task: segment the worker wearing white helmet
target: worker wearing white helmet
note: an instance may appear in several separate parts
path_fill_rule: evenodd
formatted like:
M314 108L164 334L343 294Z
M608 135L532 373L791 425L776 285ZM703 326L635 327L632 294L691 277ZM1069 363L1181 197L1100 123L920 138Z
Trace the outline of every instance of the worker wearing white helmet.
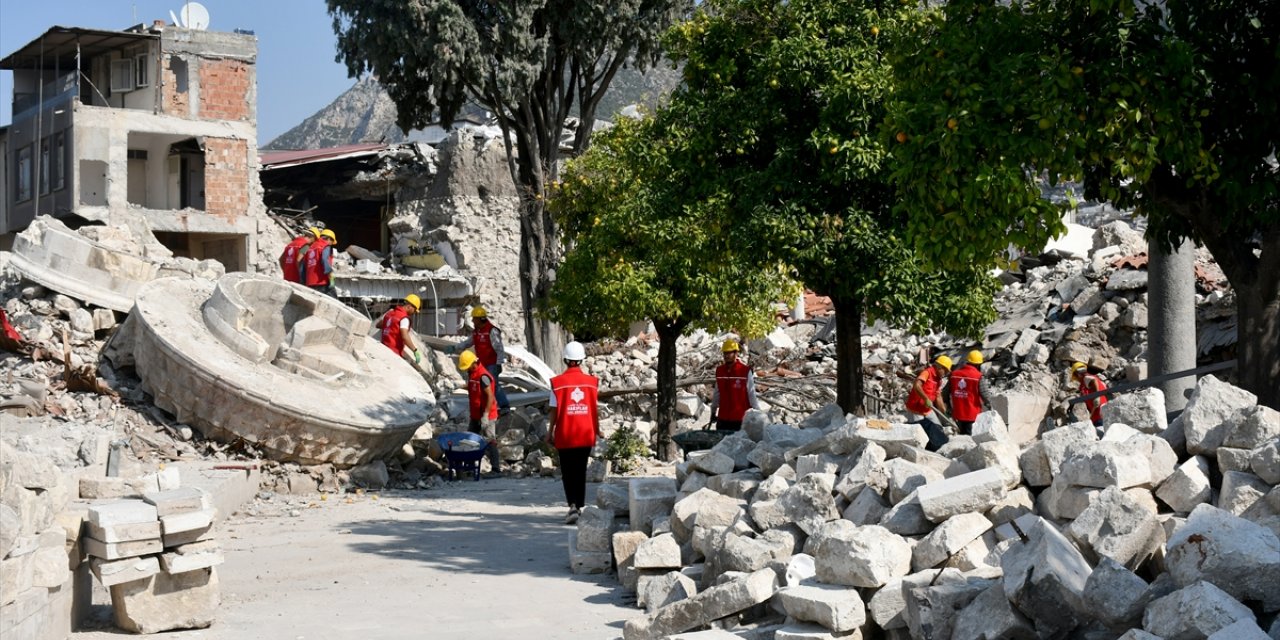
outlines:
M563 486L569 510L564 523L571 524L576 522L585 503L586 470L592 448L601 436L597 406L599 380L581 370L581 365L586 356L582 343L574 341L566 345L563 351L563 360L567 370L552 379L547 441L558 450Z
M419 312L421 305L421 298L415 294L408 294L401 303L386 313L377 321L376 325L381 331L381 342L395 352L408 360L412 360L415 364L421 362L422 351L413 334L411 317Z
M481 362L496 380L501 374L505 360L505 354L501 330L491 322L484 307L477 305L472 310L473 329L471 337L458 344L446 348L447 354L470 348L474 349ZM499 411L504 413L510 409L508 397L499 383L496 390Z
M754 371L750 366L739 360L740 345L737 340L731 338L725 340L722 345L723 362L716 370L716 384L713 391L711 403L712 421L718 431L740 431L746 410L760 408L756 395Z

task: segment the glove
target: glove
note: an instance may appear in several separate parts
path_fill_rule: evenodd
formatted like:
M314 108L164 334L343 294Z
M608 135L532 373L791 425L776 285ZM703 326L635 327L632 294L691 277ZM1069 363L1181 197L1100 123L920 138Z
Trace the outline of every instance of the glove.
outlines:
M445 353L451 355L455 353L456 349L456 345L451 345L445 346L444 351Z
M414 350L414 360L415 364L419 364L422 358L422 354L421 350Z

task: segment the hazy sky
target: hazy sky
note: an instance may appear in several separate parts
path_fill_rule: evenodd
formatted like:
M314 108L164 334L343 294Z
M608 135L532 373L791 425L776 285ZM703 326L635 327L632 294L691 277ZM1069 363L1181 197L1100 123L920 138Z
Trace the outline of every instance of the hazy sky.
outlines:
M228 32L238 29L253 30L258 40L258 58L257 62L259 143L265 144L325 106L353 84L344 67L335 61L335 38L324 0L201 0L210 13L210 30ZM118 30L159 19L171 23L170 10L177 15L185 0L0 0L0 57L6 56L38 37L52 26ZM12 72L0 70L0 126L11 124L12 90Z

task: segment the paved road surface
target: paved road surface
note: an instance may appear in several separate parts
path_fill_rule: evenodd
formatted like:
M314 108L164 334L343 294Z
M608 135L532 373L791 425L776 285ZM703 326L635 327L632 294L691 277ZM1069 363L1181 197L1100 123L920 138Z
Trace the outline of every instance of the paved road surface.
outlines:
M559 479L502 479L449 483L432 490L307 499L281 497L253 503L219 526L219 536L227 561L220 569L222 600L218 621L210 629L164 634L165 639L237 640L244 639L294 640L507 638L604 640L621 637L622 622L638 613L612 576L574 576L568 568L567 539L571 527L561 524L566 511ZM105 640L127 635L110 627L106 591L98 586L95 599L96 630L72 634L76 640Z

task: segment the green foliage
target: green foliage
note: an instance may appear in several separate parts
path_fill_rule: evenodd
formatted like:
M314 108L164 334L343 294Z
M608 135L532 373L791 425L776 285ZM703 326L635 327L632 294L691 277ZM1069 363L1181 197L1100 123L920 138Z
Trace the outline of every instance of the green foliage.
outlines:
M651 458L652 452L646 440L631 426L627 425L616 430L607 438L604 457L611 462L613 471L619 473L626 473L638 467L640 461Z

